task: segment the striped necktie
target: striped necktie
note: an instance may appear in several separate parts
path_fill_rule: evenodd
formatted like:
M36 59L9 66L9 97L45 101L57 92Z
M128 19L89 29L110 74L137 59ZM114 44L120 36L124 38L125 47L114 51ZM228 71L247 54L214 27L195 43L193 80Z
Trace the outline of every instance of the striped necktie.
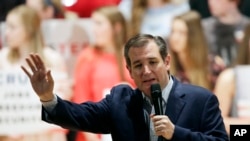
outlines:
M150 99L144 98L143 104L144 112L145 121L148 126L149 134L150 132L149 137L150 141L162 141L162 137L161 136L158 140L158 136L156 136L153 129L153 125L151 124L153 124L151 120L150 119L150 115L152 110L152 106L149 100Z

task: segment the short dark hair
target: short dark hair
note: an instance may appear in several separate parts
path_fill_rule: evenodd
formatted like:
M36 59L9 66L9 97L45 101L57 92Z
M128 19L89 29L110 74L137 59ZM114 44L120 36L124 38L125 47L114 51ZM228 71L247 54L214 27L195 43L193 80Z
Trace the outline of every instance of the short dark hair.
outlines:
M155 36L148 34L140 34L136 35L129 39L125 45L124 51L124 55L126 60L126 64L130 67L131 65L131 61L128 54L130 48L133 47L143 47L147 45L150 41L154 41L157 45L159 48L159 52L163 60L166 58L167 54L168 54L166 41L161 37L159 36Z

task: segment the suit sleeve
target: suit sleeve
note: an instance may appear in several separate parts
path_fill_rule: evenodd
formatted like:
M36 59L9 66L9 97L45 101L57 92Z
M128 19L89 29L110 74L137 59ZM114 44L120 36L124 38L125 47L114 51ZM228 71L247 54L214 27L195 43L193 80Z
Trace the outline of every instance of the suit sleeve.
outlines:
M176 125L175 128L174 134L172 140L173 141L184 141L182 140L189 141L227 141L229 140L228 137L227 133L226 133L224 124L219 107L219 104L216 96L215 95L211 95L206 102L204 108L202 116L201 130L199 131L193 131L190 129L183 128L179 126Z
M51 111L47 111L43 106L42 111L42 120L49 123L55 124L67 129L76 130L86 131L96 133L110 133L110 124L111 126L110 117L110 107L109 102L111 98L111 95L108 95L106 98L99 102L98 103L88 102L80 104L73 103L62 99L58 97L58 102L54 109Z

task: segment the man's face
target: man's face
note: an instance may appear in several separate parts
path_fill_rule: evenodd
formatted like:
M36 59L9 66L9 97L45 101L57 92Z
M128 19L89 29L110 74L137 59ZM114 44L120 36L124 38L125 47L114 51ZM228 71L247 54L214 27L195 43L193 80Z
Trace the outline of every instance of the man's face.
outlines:
M161 56L159 51L159 47L157 45L154 41L150 41L148 44L143 47L131 47L129 50L128 54L131 61L131 67L127 66L131 76L134 80L138 88L146 95L150 97L151 97L150 86L155 83L159 83L162 89L166 86L169 80L169 76L167 72L170 68L170 57L169 55L163 60Z
M208 0L209 8L212 15L216 17L220 17L225 15L231 8L232 4L236 4L233 1L229 0Z

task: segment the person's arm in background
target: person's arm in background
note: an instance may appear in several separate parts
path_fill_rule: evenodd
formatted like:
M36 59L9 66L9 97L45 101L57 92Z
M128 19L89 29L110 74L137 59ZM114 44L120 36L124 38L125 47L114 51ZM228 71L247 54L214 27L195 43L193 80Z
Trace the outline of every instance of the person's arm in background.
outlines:
M227 69L222 72L221 73L218 78L216 84L214 92L215 94L218 98L220 105L220 107L224 121L227 132L229 135L230 128L230 124L250 124L250 119L240 118L232 117L228 116L230 115L231 108L233 104L233 100L235 97L235 83L234 72L232 68L228 69Z

